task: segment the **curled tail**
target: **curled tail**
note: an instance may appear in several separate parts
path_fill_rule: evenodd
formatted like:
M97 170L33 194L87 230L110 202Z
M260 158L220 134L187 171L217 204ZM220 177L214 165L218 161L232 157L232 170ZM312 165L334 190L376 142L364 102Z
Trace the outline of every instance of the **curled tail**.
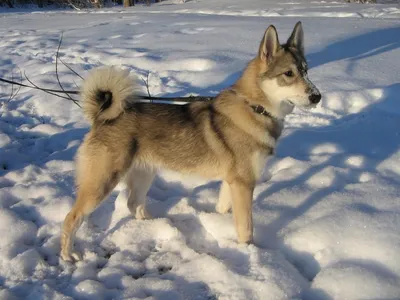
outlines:
M125 105L127 101L134 100L135 94L138 88L135 80L129 75L129 71L113 67L100 67L91 71L89 75L84 81L81 92L81 96L83 101L83 106L85 117L92 123L109 121L117 118L125 109Z

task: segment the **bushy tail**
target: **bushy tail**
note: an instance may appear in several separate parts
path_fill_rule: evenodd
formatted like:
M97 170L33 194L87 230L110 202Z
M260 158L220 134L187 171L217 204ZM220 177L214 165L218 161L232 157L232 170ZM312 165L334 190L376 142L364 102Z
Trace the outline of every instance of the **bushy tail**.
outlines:
M83 101L83 105L84 113L87 118L92 124L96 122L103 122L115 119L124 111L126 102L130 100L134 100L135 94L138 88L136 81L129 75L129 71L120 69L115 67L100 67L91 71L89 75L84 81L81 92L81 97Z

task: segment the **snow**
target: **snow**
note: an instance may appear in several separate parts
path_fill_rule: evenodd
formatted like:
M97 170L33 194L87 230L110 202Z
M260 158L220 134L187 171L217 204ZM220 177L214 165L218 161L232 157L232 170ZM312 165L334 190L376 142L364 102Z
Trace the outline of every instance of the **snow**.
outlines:
M124 185L119 185L106 202L96 210L77 233L77 248L84 252L84 260L73 265L58 259L61 223L74 202L74 155L89 127L80 108L66 100L25 88L10 101L10 85L0 84L0 270L0 299L312 299L400 299L400 293L400 152L399 63L400 9L397 4L360 5L329 1L279 1L202 0L182 2L169 0L156 5L81 11L59 10L3 10L0 14L0 77L19 78L19 69L38 85L57 88L55 76L55 53L61 32L63 36L61 58L84 76L93 67L106 64L119 65L145 78L149 72L150 92L155 95L213 95L234 82L247 62L253 57L265 28L271 23L277 27L281 42L285 40L299 19L303 23L310 77L323 94L322 103L312 111L295 110L288 118L275 157L269 160L255 191L254 204L255 242L251 245L237 245L231 214L217 215L215 208L220 182L185 177L165 170L158 175L149 192L149 211L156 219L144 221L134 220L127 209ZM61 65L60 77L66 89L76 89L81 80Z

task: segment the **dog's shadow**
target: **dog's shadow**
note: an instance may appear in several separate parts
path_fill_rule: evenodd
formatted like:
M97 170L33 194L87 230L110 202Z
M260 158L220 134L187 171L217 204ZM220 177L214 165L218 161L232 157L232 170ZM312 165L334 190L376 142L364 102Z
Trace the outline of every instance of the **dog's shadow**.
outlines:
M359 60L377 55L394 50L400 47L400 39L398 37L400 33L400 26L385 28L367 32L356 36L339 40L331 44L319 51L308 54L307 58L310 68L312 68L333 62L346 59L350 61L349 68L346 70L351 72L355 66L354 62Z
M374 173L383 162L399 151L400 147L400 134L396 128L400 128L400 105L397 98L400 93L400 83L376 88L382 89L383 94L382 100L374 103L357 113L348 115L341 118L332 124L314 129L312 131L299 129L282 138L276 152L278 161L286 157L291 157L299 161L311 161L315 151L318 147L329 144L334 151L329 154L329 158L318 164L313 165L298 175L285 180L276 181L258 195L255 201L255 206L262 211L271 211L278 212L278 217L265 224L255 223L255 241L261 247L276 247L282 250L289 258L294 258L294 263L302 274L311 281L320 272L320 266L313 256L308 253L299 253L285 246L280 239L280 231L312 209L321 201L333 194L343 192L348 185L363 184L365 174ZM297 186L307 186L310 179L319 177L323 172L333 168L341 168L340 172L333 172L329 184L315 190L303 199L299 205L295 206L268 203L268 198L287 189ZM355 200L350 206L371 215L377 211L374 207ZM387 171L386 175L382 174L379 175L399 186L400 182L399 175L393 172ZM307 295L308 299L331 299L324 295L322 290L309 291ZM354 157L361 157L358 163L351 163ZM371 266L376 262L371 261ZM305 272L303 268L309 269Z
M309 253L296 253L282 245L279 235L280 231L292 222L303 215L328 196L342 191L350 184L362 183L363 173L374 172L382 162L389 158L400 149L400 134L393 128L400 128L398 95L400 94L400 82L387 86L373 86L369 88L379 90L383 93L381 99L372 103L356 113L349 114L332 122L328 125L311 130L299 129L286 136L282 137L276 151L277 161L286 157L291 157L300 161L311 161L314 150L323 145L330 144L335 150L328 159L287 180L282 180L272 183L255 198L255 206L262 211L278 212L278 217L265 224L255 223L255 241L261 247L277 247L281 249L287 254L298 257L299 261L304 261L307 265L312 266L310 274L304 274L310 281L319 271L319 264ZM396 26L368 32L334 42L319 51L307 55L310 69L340 60L349 60L347 71L351 74L359 60L392 51L400 47L400 40L395 38L400 34L400 27ZM347 172L335 172L329 185L315 190L296 207L280 204L274 204L268 203L268 198L286 189L299 185L307 185L307 181L333 166L343 168ZM363 159L361 164L348 164L352 157L362 156L368 158L368 152L372 154L372 159ZM393 173L388 175L386 179L399 185L400 181L399 175ZM354 202L354 206L363 205L363 211L373 214L375 208ZM310 298L321 299L329 299L329 297L322 297L323 291L315 291L315 295L309 294ZM354 139L344 138L351 135Z
M213 256L221 261L233 272L243 275L249 274L249 259L245 254L234 248L221 246L217 239L212 236L204 226L197 213L190 213L171 211L174 207L180 205L180 202L186 200L188 205L185 210L192 208L203 213L215 213L215 202L201 201L208 197L202 197L201 193L205 191L214 193L217 196L220 183L216 181L208 182L203 185L193 188L187 188L180 181L172 182L166 181L162 176L156 176L152 186L148 194L148 209L151 215L155 218L167 218L178 231L185 237L186 245L191 249L199 253L203 253ZM135 218L128 213L128 209L123 202L116 204L115 199L118 193L114 192L111 196L104 204L95 211L90 219L90 223L94 224L105 234L100 234L96 244L100 245L111 235L131 222L141 222L134 219ZM112 213L119 215L123 209L122 213L124 216L114 224L112 222ZM122 195L117 201L126 201L125 196ZM124 189L119 193L125 193Z

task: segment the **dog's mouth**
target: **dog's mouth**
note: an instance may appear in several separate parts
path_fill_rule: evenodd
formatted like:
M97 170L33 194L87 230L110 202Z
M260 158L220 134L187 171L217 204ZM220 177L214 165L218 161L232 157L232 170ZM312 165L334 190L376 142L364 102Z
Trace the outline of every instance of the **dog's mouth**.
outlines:
M316 103L308 103L310 104L300 107L305 109L307 110L311 110L316 108L318 104Z
M295 107L299 107L299 108L308 110L315 109L317 107L318 103L314 103L310 102L306 104L300 104L302 105L296 104L291 100L287 99L284 101L286 102L288 106Z
M290 100L288 99L286 100L289 105L294 106L296 105Z

